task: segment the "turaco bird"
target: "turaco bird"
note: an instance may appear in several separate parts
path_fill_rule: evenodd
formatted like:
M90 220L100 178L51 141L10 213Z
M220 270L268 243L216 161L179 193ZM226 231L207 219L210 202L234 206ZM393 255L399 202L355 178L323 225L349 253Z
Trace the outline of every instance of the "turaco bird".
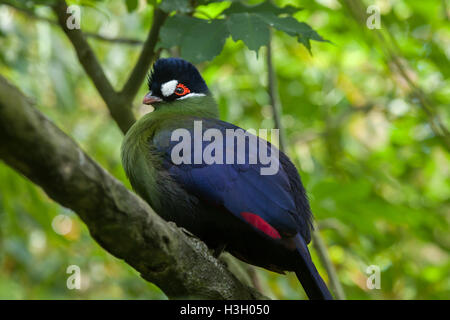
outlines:
M215 160L211 161L202 156L220 134L227 135L228 131L235 132L243 129L218 119L218 107L204 80L194 65L179 58L158 59L148 79L149 92L142 103L153 105L154 111L145 115L132 126L126 135L122 147L122 164L134 190L149 203L156 212L166 220L175 222L178 226L186 229L201 239L212 249L223 248L245 262L277 272L294 271L310 299L332 299L330 292L313 264L307 245L311 240L312 216L308 200L298 172L288 157L266 141L247 132L248 137L255 138L258 143L257 149L244 145L244 149L238 150L237 138L221 140L211 154ZM278 169L268 174L261 174L261 169L268 166L267 161L263 162L259 156L261 151L267 151L266 155L279 155L273 160ZM193 149L179 149L182 139L188 139L187 145ZM200 135L194 131L200 122ZM207 130L215 137L205 138Z

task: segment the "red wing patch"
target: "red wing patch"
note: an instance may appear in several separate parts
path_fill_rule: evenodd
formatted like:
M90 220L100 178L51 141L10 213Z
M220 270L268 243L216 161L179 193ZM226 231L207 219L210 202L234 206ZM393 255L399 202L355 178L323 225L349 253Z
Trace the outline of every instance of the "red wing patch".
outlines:
M246 221L254 227L272 238L277 239L281 239L281 237L278 231L274 228L262 218L259 216L253 213L247 212L242 212L241 215L244 219Z

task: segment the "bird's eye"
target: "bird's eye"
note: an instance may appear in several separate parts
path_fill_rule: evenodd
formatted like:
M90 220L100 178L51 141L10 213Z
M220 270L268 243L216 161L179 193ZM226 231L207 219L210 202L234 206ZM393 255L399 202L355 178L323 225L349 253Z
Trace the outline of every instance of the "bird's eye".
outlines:
M185 85L184 85L180 83L176 87L174 93L179 96L183 96L191 92L190 91Z

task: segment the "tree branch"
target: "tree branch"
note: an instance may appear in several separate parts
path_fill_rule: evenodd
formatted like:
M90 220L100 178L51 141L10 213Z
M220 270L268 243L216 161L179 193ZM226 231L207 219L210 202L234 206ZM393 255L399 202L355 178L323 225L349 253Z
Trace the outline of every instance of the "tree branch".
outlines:
M135 117L129 108L124 106L124 101L115 91L106 76L95 54L81 31L77 29L70 30L67 26L67 22L68 16L66 3L63 1L58 1L53 8L55 13L57 16L59 24L73 45L79 60L85 71L93 82L97 90L106 104L109 110L111 115L124 133L128 130L135 121Z
M180 229L162 219L150 208L148 204L130 191L101 167L78 147L76 143L33 107L27 98L17 89L0 76L0 159L44 189L49 196L62 205L75 211L86 224L92 236L103 248L116 257L123 260L140 272L143 278L156 284L171 298L186 297L200 297L214 299L259 299L264 297L253 289L243 284L210 254L206 246L196 238L187 235Z
M131 110L131 106L134 98L139 89L139 85L143 82L151 63L156 55L155 49L159 34L160 29L168 15L158 8L154 8L153 23L136 64L129 78L120 92L116 92L106 77L100 64L97 59L95 54L87 41L82 31L77 29L69 30L66 23L68 18L67 9L67 4L63 1L59 1L53 8L58 18L58 23L65 33L73 45L79 60L85 71L91 79L107 106L113 118L119 126L122 132L126 133L136 120Z
M121 93L127 100L132 101L139 89L139 85L142 83L146 76L150 65L155 57L155 49L159 34L160 29L167 17L167 13L157 8L154 9L152 26L142 49L141 53L135 66L129 78L122 89Z

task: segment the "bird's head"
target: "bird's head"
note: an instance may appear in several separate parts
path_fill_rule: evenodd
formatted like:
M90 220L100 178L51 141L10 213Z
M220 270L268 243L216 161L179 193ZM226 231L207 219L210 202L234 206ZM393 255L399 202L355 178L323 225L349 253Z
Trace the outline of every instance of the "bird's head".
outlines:
M158 59L153 66L153 71L149 74L148 81L149 92L144 98L143 103L155 105L156 104L165 102L166 103L178 100L188 99L192 97L205 96L210 95L209 89L196 67L192 64L180 58L167 58L163 59Z

